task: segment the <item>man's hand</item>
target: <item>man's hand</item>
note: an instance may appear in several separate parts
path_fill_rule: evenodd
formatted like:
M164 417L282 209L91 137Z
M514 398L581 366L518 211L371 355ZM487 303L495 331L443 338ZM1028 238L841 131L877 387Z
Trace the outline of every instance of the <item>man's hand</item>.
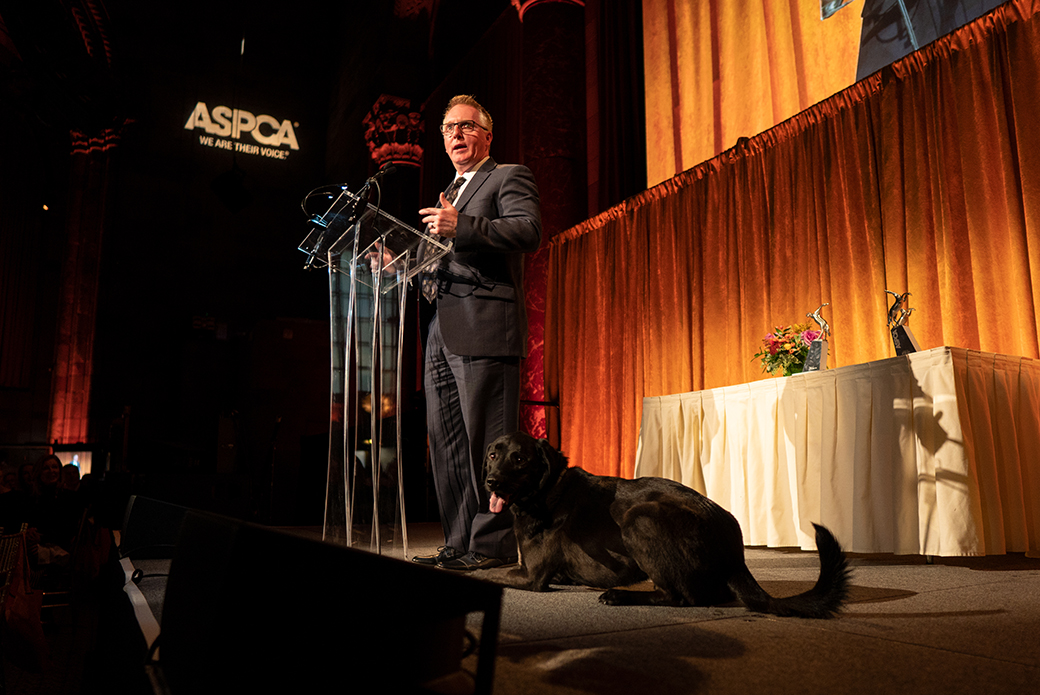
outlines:
M426 224L429 231L440 236L453 239L456 235L458 215L457 209L450 203L442 192L440 196L441 208L424 208L419 210L419 214L423 216L421 221Z
M396 271L393 261L393 257L390 251L384 247L377 241L375 244L375 250L369 251L366 255L371 271L374 275L382 271L385 276L393 275Z

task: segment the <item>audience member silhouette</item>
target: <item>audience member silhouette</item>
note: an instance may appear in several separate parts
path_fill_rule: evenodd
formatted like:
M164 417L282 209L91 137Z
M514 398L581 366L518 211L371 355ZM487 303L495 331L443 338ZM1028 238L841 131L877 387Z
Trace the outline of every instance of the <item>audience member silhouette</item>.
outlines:
M78 494L61 487L62 463L55 455L46 455L35 463L20 466L16 489L0 495L0 525L6 533L17 533L26 524L26 538L30 560L35 565L61 565L68 561L83 513Z
M17 470L4 466L3 473L2 483L0 483L0 495L16 489L17 485L18 475Z
M31 523L33 504L33 486L32 482L34 463L24 463L18 467L9 485L9 491L0 494L0 529L7 534L18 533L23 523Z
M64 465L61 470L61 488L75 493L79 488L81 479L79 467L72 463Z
M38 557L41 564L60 562L68 557L78 528L81 514L76 495L60 486L62 465L57 456L51 455L43 458L36 463L33 470L33 506L31 514L30 525L39 531L39 548Z
M31 495L33 491L33 472L35 464L30 462L21 464L18 471L17 485L19 490L26 495Z

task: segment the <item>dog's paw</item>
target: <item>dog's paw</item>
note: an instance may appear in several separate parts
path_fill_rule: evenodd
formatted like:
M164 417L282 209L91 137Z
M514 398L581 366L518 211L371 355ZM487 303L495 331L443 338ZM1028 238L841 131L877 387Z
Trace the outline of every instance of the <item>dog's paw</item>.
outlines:
M478 571L474 575L486 580L501 583L505 583L516 578L516 566L501 566Z
M610 589L599 596L599 602L606 605L616 606L621 605L627 605L626 592L616 589Z

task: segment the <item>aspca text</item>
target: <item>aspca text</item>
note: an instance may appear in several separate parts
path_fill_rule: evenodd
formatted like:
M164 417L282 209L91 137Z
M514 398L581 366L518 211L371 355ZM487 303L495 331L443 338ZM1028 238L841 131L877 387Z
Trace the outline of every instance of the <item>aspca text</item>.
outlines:
M205 103L200 101L196 105L184 128L190 131L201 127L208 135L239 140L244 133L249 133L256 142L266 147L277 148L287 145L292 150L299 150L298 144L292 122L288 119L280 121L269 115L263 114L256 116L249 111L221 106L216 106L210 111Z

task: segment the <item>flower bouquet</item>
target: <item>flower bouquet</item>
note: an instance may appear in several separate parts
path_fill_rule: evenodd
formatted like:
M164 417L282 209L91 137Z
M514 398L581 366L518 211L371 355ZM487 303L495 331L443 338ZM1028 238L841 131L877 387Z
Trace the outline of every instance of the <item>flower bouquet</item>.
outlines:
M774 376L788 376L802 372L812 341L820 337L822 331L810 329L809 323L788 326L776 327L773 332L763 338L763 347L752 357L761 359L763 370Z

